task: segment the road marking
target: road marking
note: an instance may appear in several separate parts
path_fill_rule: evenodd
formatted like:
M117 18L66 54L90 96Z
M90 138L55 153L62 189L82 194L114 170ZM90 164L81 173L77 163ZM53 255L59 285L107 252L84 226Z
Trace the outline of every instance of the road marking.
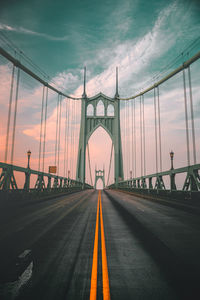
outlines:
M103 220L102 208L101 199L101 191L99 191L98 196L97 212L96 219L95 238L94 242L93 259L92 270L91 279L90 296L90 300L96 300L97 294L97 283L98 253L98 242L99 222L99 213L100 215L101 237L101 243L102 263L102 271L103 291L103 300L110 300L110 293L109 282L108 271L107 260L106 251L105 238Z
M99 191L100 212L101 228L101 241L102 259L102 268L103 286L103 299L106 300L110 300L110 291L109 284L108 269L107 262L106 249L105 238L103 222L102 206L101 201L101 191Z
M92 270L91 279L90 296L90 300L96 300L97 292L97 276L98 258L98 240L99 222L99 206L100 198L98 194L97 214L96 217L95 240L94 241L93 259Z

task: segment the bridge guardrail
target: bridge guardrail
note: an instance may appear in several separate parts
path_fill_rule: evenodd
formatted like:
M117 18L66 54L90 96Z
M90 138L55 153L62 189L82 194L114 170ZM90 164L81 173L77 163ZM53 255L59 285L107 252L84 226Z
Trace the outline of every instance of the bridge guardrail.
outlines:
M197 199L198 196L200 201L200 164L193 165L176 169L171 169L167 171L156 173L135 178L119 182L117 188L114 183L107 188L114 189L131 190L136 192L143 193L147 193L164 195L168 194L181 195L184 193L188 195L194 194ZM176 179L176 175L182 173L187 173L185 178L184 183L181 189L177 189ZM170 187L168 190L166 187L163 179L164 175L169 177ZM153 185L153 178L155 182Z
M63 192L68 189L75 189L77 190L94 188L88 184L83 184L82 182L78 181L68 178L52 174L34 170L5 163L0 162L0 169L2 169L0 177L0 191L5 192L12 192L16 191L21 192L31 192L35 191L40 192L44 191L49 192L58 191ZM16 181L14 171L21 172L25 174L25 178L23 188L19 189ZM37 180L36 180L34 188L30 188L30 180L31 175L37 175ZM45 178L47 179L45 183ZM53 183L52 181L53 178Z

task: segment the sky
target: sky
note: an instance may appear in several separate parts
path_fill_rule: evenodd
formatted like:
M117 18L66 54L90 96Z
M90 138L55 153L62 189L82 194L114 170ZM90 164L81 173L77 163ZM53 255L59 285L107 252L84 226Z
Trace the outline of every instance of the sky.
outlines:
M25 65L60 89L70 95L81 96L83 91L83 67L87 67L87 93L89 97L101 92L113 98L115 92L115 67L119 67L119 91L120 97L128 97L135 94L149 86L166 75L200 50L200 6L199 1L186 0L156 1L137 0L67 1L56 1L38 0L28 1L2 0L0 14L0 42L2 47L21 60ZM32 154L31 158L32 168L37 168L42 88L40 84L21 72L19 95L14 164L19 165L26 165L26 149L31 148ZM161 119L163 154L163 170L169 168L169 151L173 148L176 158L175 163L177 167L186 165L186 153L182 78L180 73L176 78L167 82L160 87L161 99ZM1 105L0 118L0 161L4 160L5 137L11 75L11 64L0 56L0 101ZM94 133L89 142L93 177L95 166L102 169L105 164L107 178L111 141L104 131L100 129ZM152 144L153 134L153 93L149 92L145 97L145 114L147 137L147 173L155 173L155 168L154 156L155 150ZM57 95L49 91L49 103L47 119L47 154L45 166L52 165L54 161L55 127ZM199 84L198 80L200 63L198 61L191 66L197 150L198 162L200 157L199 138L200 96L198 91ZM123 117L125 113L125 106L123 102L121 106L122 140L124 157L129 157L124 162L125 174L129 174L130 168L126 164L134 164L131 154L126 153L131 147L131 114L129 118L125 136L123 125ZM73 138L77 146L80 116L80 103L73 104L68 101L67 108L70 112L70 116L76 116L73 121L74 125ZM65 118L66 99L62 99L61 165L63 165ZM32 61L32 65L4 42L6 37ZM140 175L140 161L139 128L138 126L137 157L137 169L136 176ZM77 147L75 147L69 151L74 171L76 163ZM139 122L139 99L136 99L136 107L137 125ZM67 141L70 146L71 136ZM62 176L65 170L60 170ZM107 146L102 148L105 141ZM113 177L113 168L110 176Z

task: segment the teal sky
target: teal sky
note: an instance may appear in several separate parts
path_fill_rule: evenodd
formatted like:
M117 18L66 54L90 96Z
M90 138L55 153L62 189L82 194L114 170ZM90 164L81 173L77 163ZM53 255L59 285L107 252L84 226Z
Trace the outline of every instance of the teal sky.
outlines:
M155 48L144 74L148 77L159 71L175 57L181 53L183 49L199 36L200 24L200 6L198 1L185 0L171 1L161 0L157 1L137 0L107 0L99 1L84 0L64 1L35 0L31 1L23 0L8 0L1 3L0 18L0 28L11 40L51 77L62 72L70 72L74 75L78 76L76 84L78 89L80 77L80 70L85 64L88 69L89 78L101 73L114 64L120 65L125 56L134 54L134 48L142 39L149 38L148 34L160 35L155 41L155 46L151 42L143 47ZM121 82L134 80L134 57L132 74L127 74L127 78L123 78ZM71 81L68 86L69 92L73 92L75 86ZM151 49L139 49L142 58L143 50L151 52ZM136 61L140 55L136 54ZM153 33L156 29L158 32Z

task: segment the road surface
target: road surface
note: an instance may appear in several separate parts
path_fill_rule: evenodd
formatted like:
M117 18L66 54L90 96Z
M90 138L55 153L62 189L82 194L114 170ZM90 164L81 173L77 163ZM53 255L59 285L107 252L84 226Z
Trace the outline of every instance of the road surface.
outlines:
M188 210L181 206L159 201L146 200L129 194L116 191L101 191L88 190L44 201L36 201L0 202L0 299L40 300L85 299L111 299L115 300L124 299L144 300L148 299L198 299L200 290L199 286L200 270L200 217L197 211Z

